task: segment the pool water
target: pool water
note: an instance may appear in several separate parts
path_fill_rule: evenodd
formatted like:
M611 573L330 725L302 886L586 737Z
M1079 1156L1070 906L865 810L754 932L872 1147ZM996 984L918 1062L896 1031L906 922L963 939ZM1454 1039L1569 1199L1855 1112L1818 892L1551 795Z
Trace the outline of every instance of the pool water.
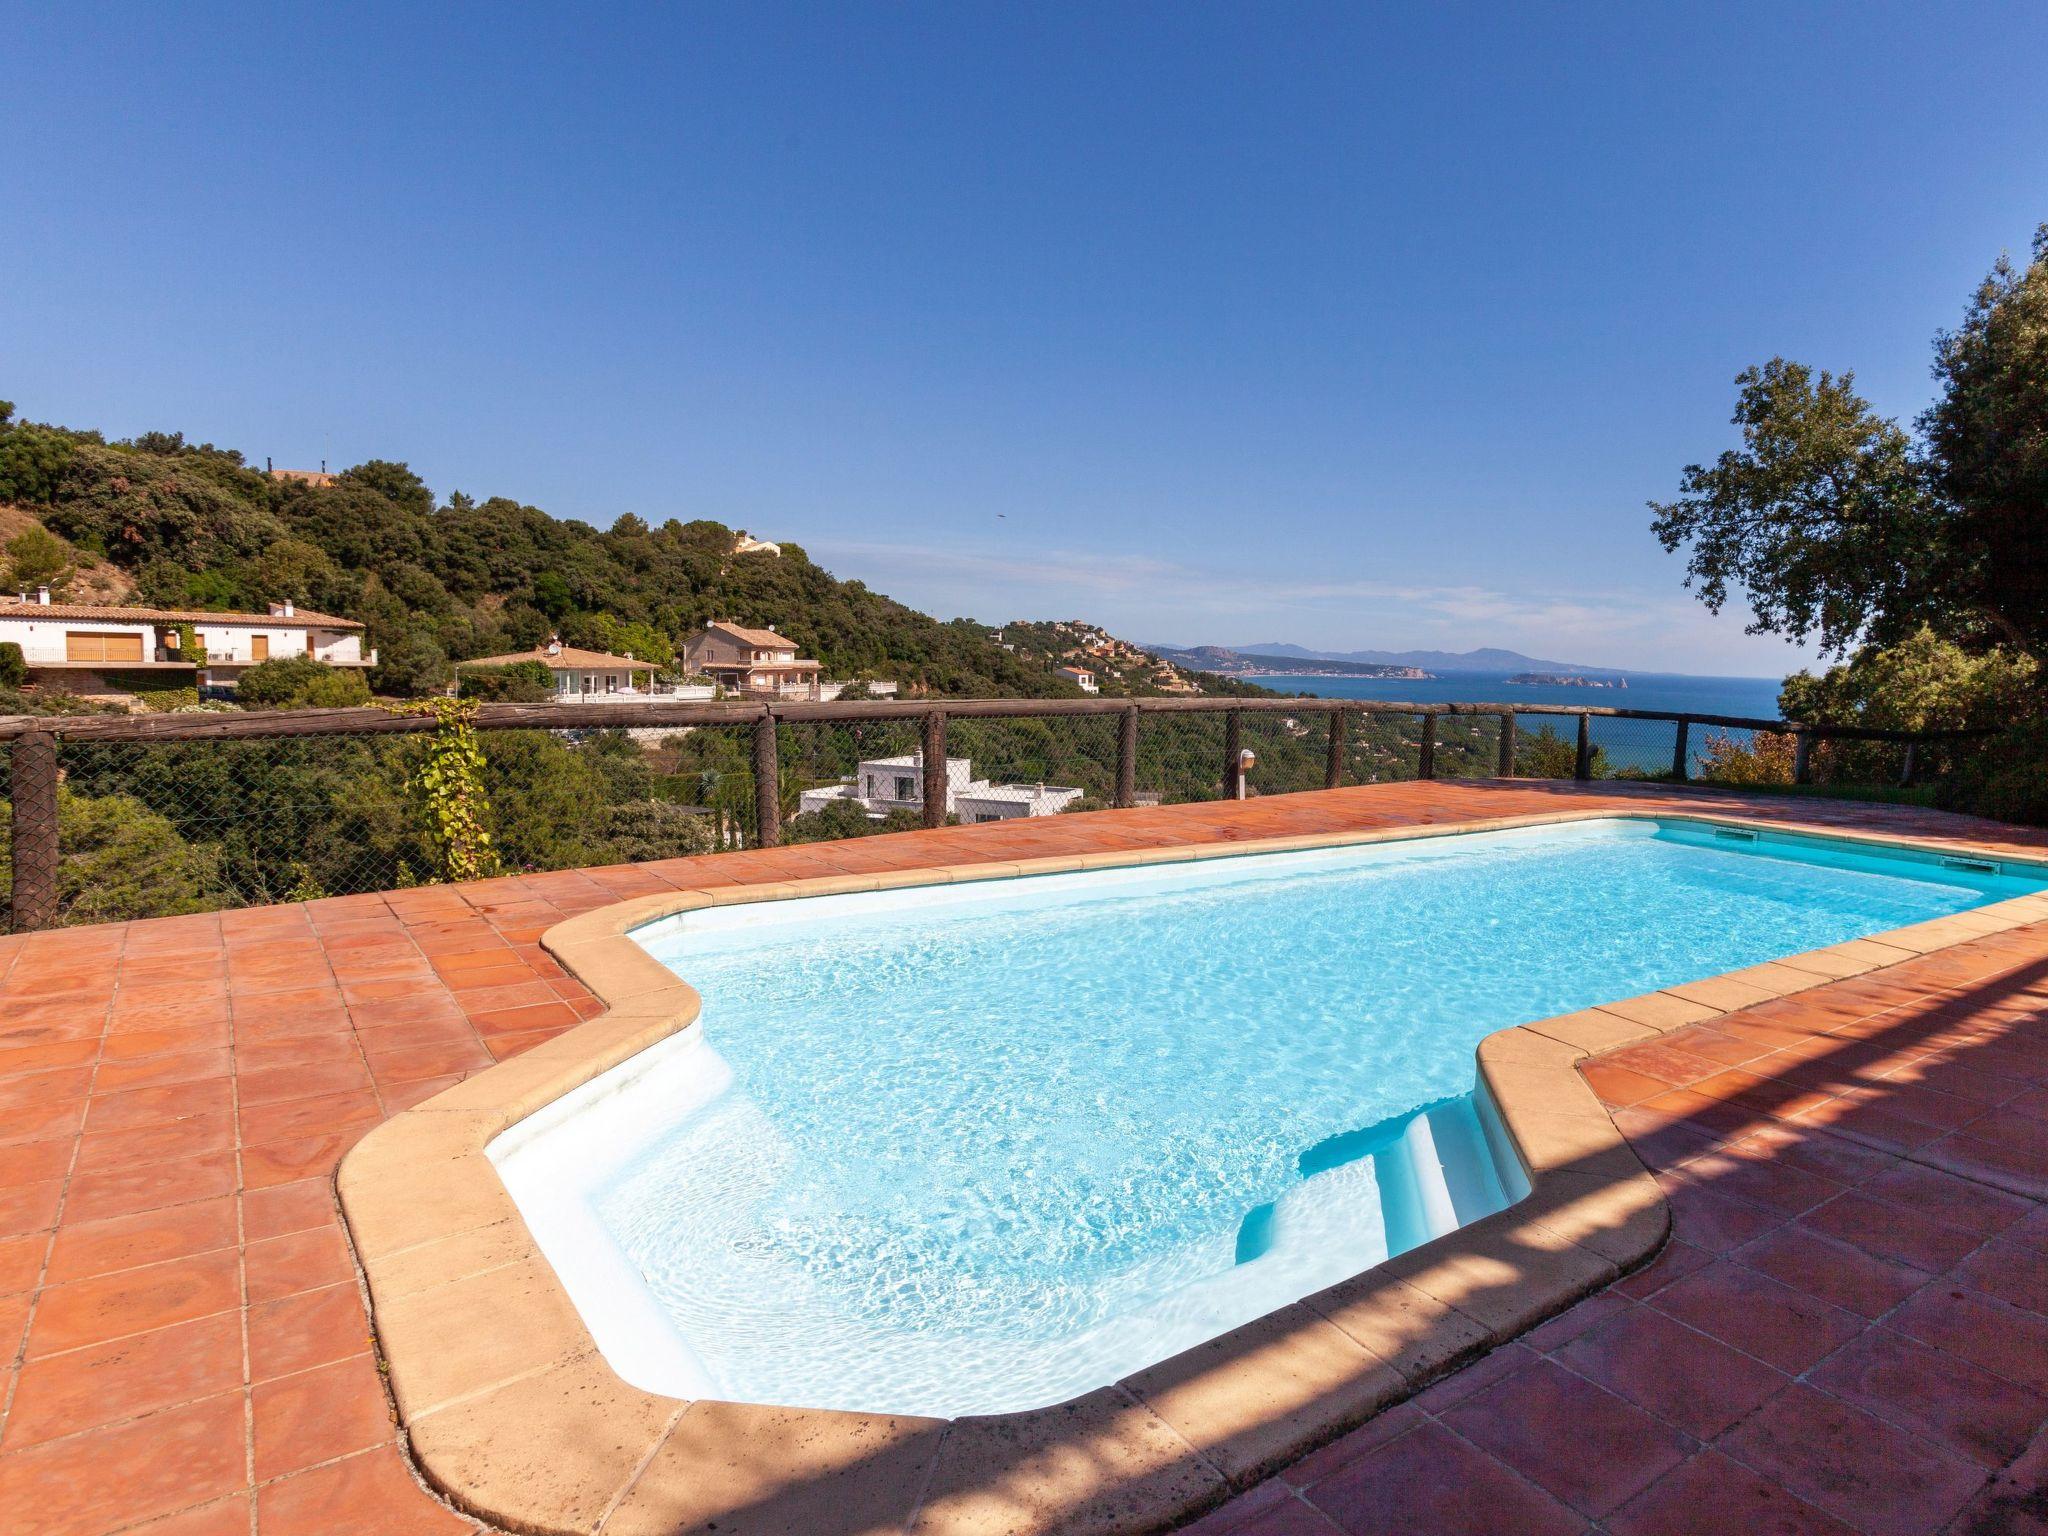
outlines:
M595 1083L492 1153L615 1368L638 1385L679 1395L944 1416L1045 1406L1117 1379L1518 1198L1527 1184L1475 1084L1473 1049L1491 1031L1962 910L2041 885L2031 869L1962 870L1923 855L1880 856L1789 835L1734 841L1696 824L1616 820L1328 850L719 908L660 920L635 936L703 995L702 1025Z

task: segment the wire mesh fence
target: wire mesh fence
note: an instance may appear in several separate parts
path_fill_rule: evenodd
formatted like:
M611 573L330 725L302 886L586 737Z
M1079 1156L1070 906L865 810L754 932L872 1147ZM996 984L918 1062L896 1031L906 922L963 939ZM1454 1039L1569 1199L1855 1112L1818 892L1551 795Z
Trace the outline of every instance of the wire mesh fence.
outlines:
M1665 718L1517 713L1511 730L1501 713L1423 714L1319 705L1300 708L1158 707L947 717L944 814L925 813L924 721L913 712L770 718L758 710L692 716L685 724L618 726L479 728L478 787L490 847L484 869L515 873L658 860L777 842L824 841L945 823L970 824L1105 808L1213 800L1235 791L1230 766L1247 753L1243 793L1260 796L1378 783L1494 776L1507 746L1518 778L1669 779L1682 760L1684 778L1737 788L1813 784L1824 790L1925 784L1953 771L1966 746L1949 737L1902 741L1810 737L1803 753L1791 733ZM32 926L197 911L406 887L451 875L422 780L430 734L338 733L116 740L103 729L42 735L35 777L15 772L23 737L0 760L0 900L15 901L12 824L24 803L45 831L22 842L38 865ZM766 795L756 773L765 762L774 774Z

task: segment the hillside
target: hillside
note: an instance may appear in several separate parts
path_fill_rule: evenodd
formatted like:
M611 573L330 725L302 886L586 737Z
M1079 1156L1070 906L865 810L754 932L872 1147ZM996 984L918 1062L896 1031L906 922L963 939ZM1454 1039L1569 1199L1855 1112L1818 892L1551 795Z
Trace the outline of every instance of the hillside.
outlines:
M1000 643L1020 660L1048 673L1061 666L1082 668L1094 674L1099 693L1106 696L1143 697L1262 693L1266 690L1177 662L1109 634L1098 626L1079 620L1057 621L1012 621L996 633Z
M1487 646L1464 652L1433 650L1386 651L1382 650L1320 651L1280 642L1267 642L1235 648L1238 653L1306 661L1421 668L1432 673L1563 672L1586 676L1622 676L1622 670L1532 657L1510 650Z
M1268 654L1211 646L1186 649L1155 647L1157 654L1182 667L1201 667L1223 676L1240 677L1256 675L1293 674L1304 676L1342 676L1372 678L1425 678L1432 675L1413 665L1364 663L1299 655Z
M96 432L14 420L12 406L0 401L0 498L66 540L92 582L76 589L81 597L196 608L251 609L281 598L364 621L382 660L370 682L383 695L421 695L446 683L453 661L533 647L555 631L570 645L668 655L690 631L714 617L777 627L836 678L894 678L910 693L1048 697L1069 687L1001 648L985 627L965 620L942 622L822 569L790 542L777 553L735 553L735 530L710 519L649 524L628 514L604 531L504 497L437 496L401 462L370 460L321 483L276 479L249 467L242 454L163 432L112 443Z

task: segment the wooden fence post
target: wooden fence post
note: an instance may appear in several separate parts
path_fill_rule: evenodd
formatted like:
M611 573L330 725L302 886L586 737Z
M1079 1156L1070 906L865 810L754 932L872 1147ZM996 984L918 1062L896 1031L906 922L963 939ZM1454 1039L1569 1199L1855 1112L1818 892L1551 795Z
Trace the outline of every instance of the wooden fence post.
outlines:
M1498 776L1504 778L1514 778L1516 765L1517 729L1516 716L1510 711L1501 715L1498 769Z
M1585 781L1592 777L1592 748L1590 734L1590 715L1582 713L1577 716L1577 745L1574 772L1574 780Z
M1689 719L1681 714L1676 721L1674 749L1670 776L1677 782L1686 782L1689 777L1690 758L1688 736Z
M923 825L928 828L943 827L947 822L949 807L946 731L946 714L935 709L925 715L922 722L922 798Z
M1419 778L1426 780L1435 779L1436 717L1433 713L1422 716L1419 750Z
M13 931L24 932L48 928L57 920L60 847L57 809L58 761L55 738L46 731L31 731L15 739L11 749L12 871L10 900Z
M772 849L780 844L780 795L777 722L772 714L764 711L753 725L752 753L757 823L756 846Z
M1222 789L1224 799L1238 799L1241 792L1242 775L1240 757L1242 746L1242 711L1235 709L1227 711L1225 718L1226 724Z
M1811 784L1811 733L1805 730L1795 730L1794 735L1794 780L1797 785Z
M1342 708L1331 710L1328 720L1328 733L1325 780L1325 788L1334 789L1342 787L1344 774L1344 757L1346 714Z
M1136 778L1139 722L1139 711L1133 706L1120 714L1118 744L1117 777L1114 804L1120 808L1130 808L1136 804Z

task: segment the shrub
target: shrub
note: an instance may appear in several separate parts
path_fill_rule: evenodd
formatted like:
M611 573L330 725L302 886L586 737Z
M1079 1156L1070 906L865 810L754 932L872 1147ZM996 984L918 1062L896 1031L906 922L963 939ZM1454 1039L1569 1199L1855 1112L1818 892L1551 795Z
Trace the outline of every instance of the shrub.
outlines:
M1711 782L1739 785L1778 785L1794 783L1795 739L1788 733L1756 731L1746 745L1731 732L1709 732L1700 753L1701 777Z
M1518 731L1515 758L1516 776L1528 778L1572 778L1576 772L1577 750L1576 740L1562 737L1553 725L1546 723L1533 733ZM1592 778L1610 777L1604 749L1596 745L1592 750L1589 769Z
M16 641L0 642L0 687L17 690L25 685L27 673L24 654L21 647Z
M619 803L605 810L599 827L616 862L627 863L688 856L713 851L717 843L718 817L668 801L652 799Z
M459 697L483 702L528 703L545 702L555 696L553 674L544 662L529 660L504 665L488 666L460 665L457 672Z
M236 689L236 701L246 708L347 707L369 703L369 692L359 670L338 668L304 656L275 658L254 665L242 674Z
M93 798L61 787L58 794L59 845L58 906L60 923L116 921L199 911L218 905L218 865L213 851L187 843L170 820L125 793ZM0 800L0 894L11 884L11 806Z

